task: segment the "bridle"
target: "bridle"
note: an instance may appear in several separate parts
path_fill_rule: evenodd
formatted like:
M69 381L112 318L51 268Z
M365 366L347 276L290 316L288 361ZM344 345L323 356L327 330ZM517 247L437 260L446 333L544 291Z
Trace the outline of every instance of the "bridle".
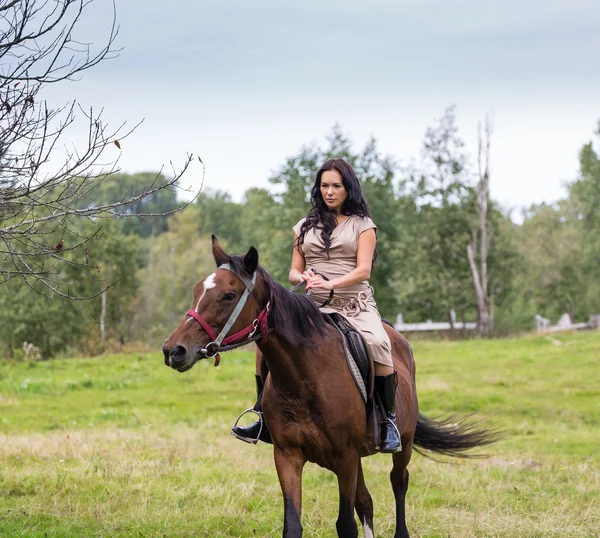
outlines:
M226 269L235 274L242 282L246 288L229 318L218 335L210 326L203 316L193 309L188 310L186 316L192 317L199 323L212 340L200 351L204 354L204 358L215 358L215 368L220 362L220 352L229 351L260 339L262 344L267 341L268 335L273 329L268 329L268 316L272 302L269 300L264 308L250 325L230 336L226 336L240 314L255 286L257 277L257 271L254 272L251 279L233 270L229 262L221 265L216 269Z
M212 340L205 347L200 349L205 358L215 358L214 367L220 366L220 353L237 348L260 339L262 344L266 343L268 336L274 329L268 327L268 316L271 306L271 300L268 301L265 307L251 324L231 336L226 336L229 331L238 318L246 303L249 296L254 290L258 271L254 271L251 279L235 271L228 262L216 267L230 271L242 281L246 288L232 313L218 335L211 327L203 316L193 309L188 310L186 315L195 319L202 327ZM320 307L327 306L333 297L333 290L331 290L329 297ZM294 291L307 283L301 282L290 291ZM326 280L330 280L322 274L320 275ZM318 273L313 268L314 274Z

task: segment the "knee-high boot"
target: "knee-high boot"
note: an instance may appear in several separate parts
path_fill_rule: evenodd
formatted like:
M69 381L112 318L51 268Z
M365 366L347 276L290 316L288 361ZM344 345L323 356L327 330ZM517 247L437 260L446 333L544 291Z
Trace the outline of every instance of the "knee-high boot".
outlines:
M380 425L381 431L380 452L387 453L393 453L402 450L400 437L396 425L395 398L395 394L397 386L397 373L395 372L386 376L375 376L375 390L380 407L382 418Z
M257 392L257 400L253 409L260 415L260 419L247 427L235 426L232 429L232 434L239 439L247 442L254 443L258 440L271 444L272 441L261 411L261 404L262 394L264 386L260 375L255 375Z

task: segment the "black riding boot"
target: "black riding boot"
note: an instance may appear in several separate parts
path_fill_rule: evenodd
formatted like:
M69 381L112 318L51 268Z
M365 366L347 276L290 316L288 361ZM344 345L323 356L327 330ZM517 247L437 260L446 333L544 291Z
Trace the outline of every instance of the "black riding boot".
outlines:
M257 401L253 409L260 415L260 419L247 427L235 426L232 429L232 434L239 439L251 443L255 443L257 439L267 443L272 444L271 438L262 414L261 405L262 394L264 386L260 375L255 375L257 391ZM261 429L261 422L262 424L262 432Z
M395 400L395 394L397 386L397 373L395 373L385 376L375 376L375 390L382 417L380 425L381 429L381 437L379 451L383 453L394 453L402 450L400 437L396 425Z

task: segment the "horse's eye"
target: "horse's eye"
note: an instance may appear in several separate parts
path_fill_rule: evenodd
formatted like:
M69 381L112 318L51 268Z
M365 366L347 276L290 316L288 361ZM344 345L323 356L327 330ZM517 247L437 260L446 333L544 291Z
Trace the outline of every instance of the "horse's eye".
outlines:
M225 301L230 301L234 300L236 296L235 293L227 293L223 295L222 300Z

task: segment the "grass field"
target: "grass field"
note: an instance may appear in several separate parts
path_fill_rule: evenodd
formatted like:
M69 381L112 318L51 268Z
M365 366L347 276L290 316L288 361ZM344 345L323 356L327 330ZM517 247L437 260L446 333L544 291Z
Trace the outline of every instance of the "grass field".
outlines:
M183 375L164 367L160 354L135 354L17 364L0 360L0 537L85 537L89 536L162 537L280 536L282 531L282 501L269 445L250 446L233 439L228 431L239 412L254 403L253 355L249 351L225 354L218 369L205 360ZM596 332L487 341L415 342L421 412L431 416L476 412L480 417L490 417L506 427L511 437L490 449L490 459L440 463L415 455L410 467L411 483L407 499L409 529L413 537L600 537L600 335ZM333 474L308 464L304 476L303 526L307 537L334 537L338 490ZM366 480L375 501L375 536L392 537L394 517L392 495L388 479L390 456L378 455L364 461Z

